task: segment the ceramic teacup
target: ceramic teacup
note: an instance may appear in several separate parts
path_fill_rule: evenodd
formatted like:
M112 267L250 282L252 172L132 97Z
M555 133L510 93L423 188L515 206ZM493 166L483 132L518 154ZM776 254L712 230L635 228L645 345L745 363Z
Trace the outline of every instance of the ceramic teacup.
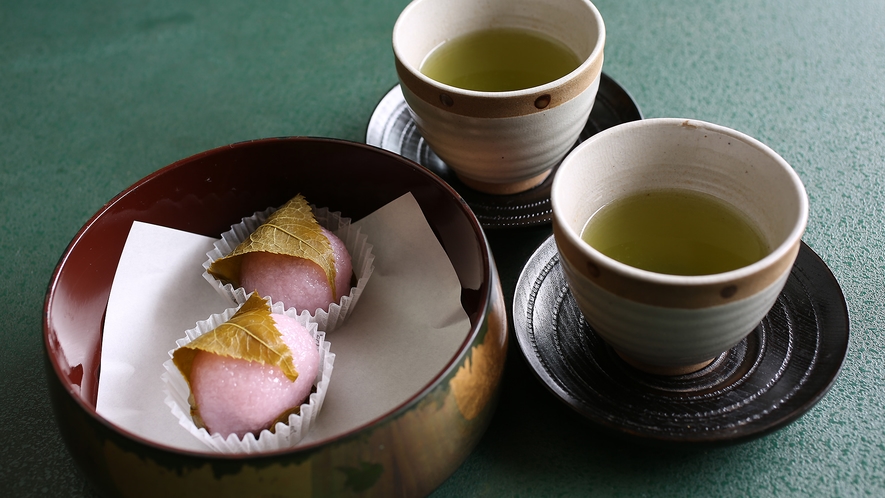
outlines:
M595 135L578 146L561 163L551 189L554 236L569 289L588 323L623 359L639 369L658 374L676 375L700 370L752 332L776 302L795 261L808 218L808 201L804 186L793 168L768 146L740 132L705 122L682 119L651 119L619 125ZM754 224L769 250L763 258L744 267L720 273L682 276L643 270L612 259L582 240L581 233L591 215L605 205L634 193L666 189L685 189L708 194L732 206Z
M457 175L463 183L479 191L495 194L511 194L530 189L543 181L574 145L590 114L598 89L602 67L605 30L602 18L595 6L586 0L414 0L401 13L394 27L392 41L397 71L403 94L419 131L430 147ZM448 40L482 29L511 28L532 30L562 43L578 57L579 66L564 76L539 86L506 91L480 91L463 89L434 80L422 73L421 66L430 52Z

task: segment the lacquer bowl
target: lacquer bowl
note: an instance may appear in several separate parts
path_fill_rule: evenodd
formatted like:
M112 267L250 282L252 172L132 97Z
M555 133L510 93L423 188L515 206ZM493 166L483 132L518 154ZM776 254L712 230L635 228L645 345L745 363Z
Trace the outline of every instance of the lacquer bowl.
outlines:
M331 139L294 137L251 141L222 147L178 161L144 178L108 202L77 233L59 261L48 288L44 312L44 339L48 381L56 420L69 451L97 493L108 496L422 496L434 490L463 462L486 430L495 408L507 347L506 313L497 271L480 224L457 193L427 170L400 156L370 146ZM442 370L405 402L355 430L288 450L252 456L241 456L179 450L145 440L109 422L96 412L103 320L115 271L133 219L208 236L216 237L247 214L288 201L295 185L315 205L333 207L356 221L407 192L412 193L462 282L482 282L478 290L462 288L461 302L470 322L470 331ZM86 358L72 365L67 358ZM262 173L241 175L243 169Z

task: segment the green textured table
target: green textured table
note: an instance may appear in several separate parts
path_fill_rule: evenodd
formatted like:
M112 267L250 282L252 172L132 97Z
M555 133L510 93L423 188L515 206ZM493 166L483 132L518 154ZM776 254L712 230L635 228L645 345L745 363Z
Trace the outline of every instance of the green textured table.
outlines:
M829 265L842 287L850 312L852 337L842 373L827 396L796 422L763 438L725 448L677 452L605 437L553 397L534 377L515 347L511 348L501 402L491 427L473 454L435 493L439 496L789 496L885 495L885 136L885 4L882 0L810 1L713 0L657 2L601 0L596 2L607 24L605 72L630 91L646 117L690 117L733 127L767 143L793 165L807 186L812 209L805 241ZM290 135L327 136L363 142L367 121L379 99L396 83L389 33L406 0L205 2L157 0L0 2L0 300L3 319L0 328L0 488L6 496L93 496L61 441L50 411L43 373L41 315L44 293L56 261L80 226L113 195L156 169L203 150L246 139ZM531 251L498 251L495 255L504 274L505 293L512 295L518 270ZM550 230L544 226L525 235L540 243Z

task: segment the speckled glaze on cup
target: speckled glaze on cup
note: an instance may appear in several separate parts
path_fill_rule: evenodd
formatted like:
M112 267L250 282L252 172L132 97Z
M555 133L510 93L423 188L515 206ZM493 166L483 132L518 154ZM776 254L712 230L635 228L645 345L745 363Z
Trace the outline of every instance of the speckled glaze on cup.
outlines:
M543 181L574 145L591 111L598 88L602 69L605 29L601 15L593 4L585 0L414 0L401 13L394 27L392 40L397 72L403 93L420 133L437 155L451 167L465 184L477 190L494 194L510 194L530 189ZM568 75L543 85L515 91L486 92L461 89L435 81L421 73L419 69L427 54L446 40L478 30L501 27L522 28L541 32L562 42L580 57L582 64Z
M692 120L667 118L643 120L620 125L593 136L568 155L559 168L551 190L554 235L568 285L589 325L628 362L645 371L661 374L684 374L701 368L749 334L771 308L784 285L795 260L808 218L808 198L801 180L788 163L769 147L742 133L718 125ZM581 231L592 214L605 204L640 190L683 188L710 194L738 208L756 224L771 250L762 260L739 269L714 275L684 276L661 274L634 268L607 257L580 239Z

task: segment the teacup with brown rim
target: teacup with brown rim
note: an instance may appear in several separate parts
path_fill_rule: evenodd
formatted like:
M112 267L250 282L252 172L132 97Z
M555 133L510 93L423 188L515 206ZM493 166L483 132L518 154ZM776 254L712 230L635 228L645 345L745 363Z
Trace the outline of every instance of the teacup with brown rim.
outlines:
M553 229L562 267L571 292L589 325L626 361L639 369L658 374L683 374L703 368L753 331L775 303L793 266L808 219L808 197L799 176L785 160L766 145L738 131L702 121L664 118L630 122L605 130L582 143L563 160L552 185ZM637 267L603 253L609 249L586 242L581 236L590 220L606 207L625 199L662 191L677 191L714 199L743 217L758 235L764 248L757 259L730 269L706 274L671 274ZM665 241L632 251L665 251ZM624 222L611 230L625 233L630 227ZM701 235L717 230L715 220L711 228L700 230ZM700 258L707 248L687 259ZM730 245L743 244L733 239Z
M602 18L595 6L586 0L413 0L401 13L394 27L392 40L397 72L403 94L419 131L430 147L456 174L463 183L479 191L495 194L511 194L527 190L541 183L575 144L594 104L602 70L605 29ZM560 53L572 62L563 62L565 69L545 65ZM476 70L495 81L491 84L468 81ZM434 71L434 61L447 59L450 64ZM491 51L472 66L468 59Z

